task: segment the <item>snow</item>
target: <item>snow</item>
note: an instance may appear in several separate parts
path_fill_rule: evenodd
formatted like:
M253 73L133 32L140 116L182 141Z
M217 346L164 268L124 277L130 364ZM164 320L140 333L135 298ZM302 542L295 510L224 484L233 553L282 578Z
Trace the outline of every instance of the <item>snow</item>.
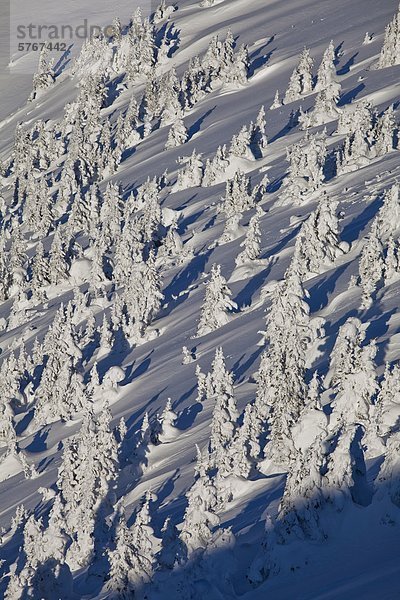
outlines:
M111 407L112 427L117 427L122 416L126 423L126 462L117 474L109 516L122 499L129 528L148 489L154 494L149 510L156 540L167 517L180 529L195 475L196 443L203 452L208 447L215 404L212 394L198 403L196 365L209 374L216 349L222 347L227 369L232 373L238 414L257 396L256 374L264 347L260 345L260 331L265 331L265 316L290 264L302 224L317 210L324 189L336 208L342 251L315 271L304 274L311 319L325 319L323 336L312 344L304 358L306 382L317 369L327 388L323 395L324 411L305 406L303 416L293 427L294 452L304 454L317 437L325 433L335 391L329 384L330 360L339 329L351 317L358 317L367 328L363 348L376 341L375 373L381 378L386 363L400 360L399 278L377 284L371 292L371 301L362 306L362 290L357 283L361 253L384 194L400 177L398 150L351 165L352 171L329 175L312 190L282 203L282 182L289 169L285 150L302 141L305 134L297 123L289 125L292 110L313 111L317 92L307 89L294 101L269 110L278 89L282 99L304 47L310 48L314 76L331 39L336 49L336 73L341 89L338 110L365 98L380 113L394 103L394 119L399 123L399 65L375 70L386 27L398 8L396 0L338 0L334 3L315 0L222 0L204 8L192 0L177 0L168 21L177 30L177 48L157 69L158 75L175 66L180 79L194 55L203 56L212 37L218 33L222 41L230 27L238 45L249 44L250 70L247 83L216 85L183 114L189 140L166 146L171 123L156 128L124 155L114 175L107 171L99 183L102 194L109 182L120 184L124 201L150 178L161 177L167 169L170 184L159 192L163 229L175 226L186 253L179 257L179 243L171 249L172 256L155 258L163 299L153 296L155 307L139 332L132 323L126 326L124 345L117 337L108 346L89 336L89 310L84 305L75 326L88 336L83 349L71 339L56 340L60 347L65 340L63 360L78 361L86 387L96 362L100 381L92 403L96 415L101 415L106 401ZM357 598L390 600L398 595L400 511L381 490L377 477L383 455L367 458L361 492L365 503L346 502L340 513L331 504L320 509L326 541L297 540L276 546L280 570L254 587L246 577L252 561L262 553L266 519L276 520L289 466L267 462L248 479L230 476L222 483L201 483L208 489L215 484L218 494L231 488L233 500L206 509L222 538L211 539L204 562L181 565L177 570L157 573L148 598L224 598L320 600ZM80 410L68 419L37 425L31 400L26 404L13 402L17 449L38 472L37 478L25 477L20 458L0 447L0 526L5 528L0 554L3 576L10 572L22 542L22 533L7 537L18 504L47 521L64 449L81 428L83 416ZM22 58L14 53L9 71L0 74L0 159L9 159L18 121L31 127L40 118L51 124L62 118L65 104L75 100L79 91L68 64L50 88L28 103L38 53ZM59 308L72 299L74 287L87 293L95 260L91 250L75 257L65 279L45 286L46 297L37 302L9 299L0 303L0 366L24 342L30 355L36 337L42 342ZM255 207L243 197L229 228L222 210L227 182L239 171L250 177L253 190L267 172L270 183L261 199L259 257L236 266ZM260 155L231 156L211 186L203 187L196 155L212 160L219 145L226 144L228 153L233 136L256 120L261 106L265 105L268 143ZM136 4L122 0L114 4L90 1L86 3L50 3L47 20L57 22L63 17L72 24L93 11L102 23L109 23L118 15L125 25ZM105 314L110 322L117 317L120 288L104 280L104 293L93 300L92 311L99 328ZM213 265L220 265L224 295L218 304L212 297L206 313L215 312L215 323L198 326ZM138 101L145 88L144 76L119 93L101 113L113 122L126 109L133 91ZM109 592L88 577L86 567L72 569L76 597L105 598ZM311 136L326 129L327 156L343 144L345 131L337 132L337 117L312 122ZM157 444L144 438L143 446L135 446L146 412L152 427L170 399L172 413L166 413ZM392 401L383 411L382 422L387 430L398 426L399 404ZM2 176L0 194L10 206L13 192L8 178ZM131 306L138 309L145 292L141 289L132 291ZM175 180L192 156L197 168ZM193 359L182 362L182 347L186 345ZM47 253L54 237L54 230L43 241ZM231 431L242 422L233 410ZM232 568L228 584L218 574ZM47 172L54 173L60 160L55 157ZM30 257L35 251L35 239L26 251ZM366 32L373 32L373 38L363 45ZM12 310L14 326L6 327ZM232 526L234 543L225 531ZM7 580L4 576L0 591L3 596ZM42 499L42 487L51 490ZM341 403L351 402L351 393ZM141 465L134 461L145 455Z

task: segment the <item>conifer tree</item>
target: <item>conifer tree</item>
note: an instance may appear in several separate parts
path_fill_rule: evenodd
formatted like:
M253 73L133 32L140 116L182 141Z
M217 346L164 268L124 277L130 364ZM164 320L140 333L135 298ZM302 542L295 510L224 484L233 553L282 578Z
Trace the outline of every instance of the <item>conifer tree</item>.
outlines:
M293 441L291 437L291 429L298 419L307 397L307 391L304 379L306 360L306 349L317 339L322 336L324 320L319 318L310 319L310 309L306 300L308 296L302 285L296 265L292 263L285 274L284 281L275 289L267 320L267 326L265 335L268 345L262 356L258 373L258 384L256 401L254 405L255 421L259 427L259 438L265 430L268 417L269 441L265 456L279 463L286 463L293 451Z
M31 95L29 99L32 100L37 97L38 91L46 89L52 86L55 80L55 77L53 69L53 61L48 61L49 48L47 44L45 44L40 52L38 70L33 79L33 89Z
M277 527L279 535L283 541L288 541L291 537L321 541L325 536L320 524L319 514L324 500L322 489L324 484L322 472L325 465L325 459L322 441L320 437L303 453L299 452L287 478L284 493L279 506L278 520Z
M384 275L384 262L383 247L377 231L377 224L374 222L369 235L366 239L364 243L360 258L359 267L359 279L362 290L362 308L368 308L372 303L372 295L376 290Z
M355 487L355 482L365 475L364 453L361 444L360 430L358 425L351 425L341 428L333 450L328 457L324 479L324 495L326 499L334 505L337 510L343 510L347 500L352 500L357 502L358 498Z
M260 255L261 249L260 243L261 239L261 232L259 222L264 213L260 206L257 206L255 213L250 220L245 239L239 247L243 247L243 251L236 257L236 265L239 266L258 259Z
M282 106L282 102L280 99L279 94L279 90L276 90L275 97L274 95L274 100L271 106L270 105L270 110L273 110L278 108Z
M187 493L188 505L185 512L182 528L180 534L180 539L182 543L186 557L190 559L204 551L212 536L213 529L219 525L220 521L215 511L218 503L217 495L217 491L213 480L207 472L201 452L197 448L198 454L196 472L197 477L194 483Z
M180 146L186 142L188 138L188 133L186 128L182 119L177 118L173 123L169 131L167 140L165 148L169 149Z
M227 311L238 308L236 303L232 301L230 297L232 294L222 274L220 265L213 264L209 281L206 285L206 292L197 329L197 336L203 336L213 331L226 324L229 320Z
M399 363L391 364L387 362L383 378L380 384L373 412L373 419L376 429L377 435L386 441L389 437L395 431L397 422L400 415L400 368Z
M338 220L336 214L338 202L330 199L324 192L317 207L303 224L296 240L294 260L300 273L304 277L310 273L319 273L322 267L331 265L337 258L345 253L349 250L349 244L340 240L339 233Z
M185 165L183 169L179 170L176 185L176 189L177 191L186 189L192 187L197 187L201 185L203 176L203 163L201 159L201 154L197 154L195 149L189 159L189 161Z
M106 586L111 598L131 598L137 588L150 580L151 572L151 564L146 555L141 555L135 545L133 537L133 533L128 527L126 523L123 506L120 503L116 519L116 528L114 548L107 550L110 566L109 579Z
M279 205L290 203L299 204L306 202L311 194L321 187L324 180L324 169L327 152L325 138L325 134L320 135L316 134L312 136L306 135L304 139L287 150L287 159L290 164L287 178L285 179L283 189L278 201Z
M372 402L377 389L374 360L377 351L375 342L373 341L366 345L362 345L365 339L365 328L357 318L351 317L339 330L337 340L331 355L330 370L325 385L331 385L335 392L335 397L332 403L332 414L330 418L330 429L336 431L345 426L361 425L367 428L371 417Z
M336 71L334 63L335 59L335 50L334 45L332 39L328 46L323 55L322 60L318 69L316 82L315 89L318 92L329 87L332 82L336 81Z
M386 68L400 63L400 5L398 11L394 16L391 22L386 27L384 41L381 51L378 63L378 68Z
M374 130L374 135L375 141L374 148L375 154L379 157L383 156L395 148L395 136L396 126L393 105L390 105L377 120Z
M300 56L298 65L294 70L290 78L289 85L284 98L284 103L287 104L301 98L301 96L311 92L313 87L312 78L312 73L313 61L307 48L304 48Z
M213 362L212 369L208 382L207 388L207 400L211 400L214 404L211 425L211 434L209 447L210 451L210 464L217 468L220 475L223 476L230 474L236 465L230 465L230 449L237 427L238 413L234 396L232 374L226 370L222 348L218 348Z
M399 432L395 430L389 437L386 443L385 455L384 460L380 467L379 473L376 482L380 489L378 494L382 497L386 491L391 501L396 507L400 507L400 488L398 476L399 468L400 445Z

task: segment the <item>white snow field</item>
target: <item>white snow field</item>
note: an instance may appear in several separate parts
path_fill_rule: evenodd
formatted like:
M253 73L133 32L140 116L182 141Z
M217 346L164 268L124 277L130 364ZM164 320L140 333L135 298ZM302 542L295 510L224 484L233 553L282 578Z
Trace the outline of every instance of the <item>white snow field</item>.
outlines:
M396 0L180 0L144 6L142 14L128 1L83 3L71 0L47 9L45 22L78 24L85 18L102 25L113 23L114 32L85 43L75 39L67 52L8 51L7 30L1 29L3 51L0 94L0 597L15 599L140 598L155 599L392 600L399 598L400 552L400 199L399 195L400 19ZM11 6L12 24L29 17L21 1Z

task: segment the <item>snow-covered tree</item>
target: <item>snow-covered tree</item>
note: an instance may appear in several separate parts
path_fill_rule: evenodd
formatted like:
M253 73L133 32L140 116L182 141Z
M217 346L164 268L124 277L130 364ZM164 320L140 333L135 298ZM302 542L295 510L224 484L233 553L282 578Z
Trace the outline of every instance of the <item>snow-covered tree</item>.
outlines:
M273 110L281 107L282 106L282 102L279 95L279 90L276 90L275 97L274 95L274 100L271 106L270 105L270 110Z
M258 384L256 401L254 405L255 422L259 424L259 437L269 428L269 442L264 454L272 460L279 463L286 463L293 451L293 441L291 437L291 429L298 419L307 397L307 389L304 379L306 364L307 350L323 333L323 318L310 319L310 309L306 300L308 296L302 285L296 265L292 263L286 272L284 280L274 291L271 306L268 314L266 331L264 336L268 344L262 355L258 375Z
M162 568L173 569L175 565L182 562L184 556L182 544L177 527L173 523L170 517L167 517L161 531L162 536L161 541L161 549L157 556L157 561Z
M214 185L220 182L220 180L224 179L226 169L229 165L229 160L228 158L226 146L218 146L216 153L212 159L207 159L204 169L204 173L202 181L202 187L209 187Z
M202 553L211 539L213 529L218 526L220 522L219 518L215 512L218 504L217 490L214 484L213 478L209 475L203 464L204 460L198 448L198 458L196 467L197 477L194 483L187 493L188 505L186 509L180 534L180 538L187 558L190 559L195 556Z
M252 131L245 125L243 125L237 134L233 136L230 144L229 153L230 157L237 158L244 158L250 160L254 160L254 156L251 148L252 136Z
M230 444L229 451L229 457L230 473L242 478L247 479L252 472L255 465L255 458L259 456L260 452L259 439L259 425L255 419L254 409L252 405L248 404L245 409L243 417L243 421L241 426L236 428L236 433Z
M302 539L322 540L325 536L320 524L320 510L324 500L322 491L323 483L322 471L325 464L325 459L322 441L319 437L304 453L298 453L288 475L283 496L279 508L277 527L280 538L287 542L291 537Z
M180 146L186 142L188 138L188 132L184 124L183 119L177 118L172 124L168 134L168 137L165 148L169 149Z
M177 415L174 411L172 407L172 402L169 397L165 407L159 418L160 427L157 433L157 443L163 443L168 442L174 439L177 435L178 431L175 425L177 419Z
M38 91L46 89L52 86L55 80L55 77L53 69L53 61L48 61L49 48L47 44L45 44L40 52L38 70L33 79L33 89L30 98L32 100L37 97Z
M268 514L265 521L265 530L260 550L250 565L247 573L247 577L251 584L255 587L261 584L271 576L278 573L280 569L276 554L276 550L277 538L275 530L275 524L272 520L271 516Z
M378 68L386 68L400 63L400 5L398 11L394 16L391 22L386 27L384 40L378 63Z
M328 46L323 55L322 60L318 69L315 88L315 91L320 92L320 91L329 87L331 83L336 81L335 55L335 49L332 39Z
M339 432L332 441L333 448L328 457L324 475L324 497L335 506L336 510L342 511L347 500L352 500L356 502L359 500L356 485L361 479L365 478L365 465L363 448L361 444L362 436L359 425L355 424L342 427Z
M237 216L240 218L245 211L253 207L254 201L251 192L250 180L242 171L238 170L235 173L233 178L227 180L225 188L225 195L218 207L218 212L223 213L227 220Z
M284 103L287 104L299 99L304 95L312 92L313 86L312 69L313 65L313 61L310 55L310 51L305 47L300 56L299 62L292 74L289 81L289 85L284 98Z
M338 118L340 111L337 104L340 94L340 84L332 80L327 87L322 88L318 93L315 100L314 108L310 111L305 113L301 111L299 118L299 122L304 130L305 129L322 125Z
M373 412L373 420L377 431L377 435L385 440L395 431L400 415L400 368L399 363L391 364L387 362L383 378L380 384Z
M361 425L367 427L371 417L372 402L377 389L374 360L377 351L375 342L373 341L366 345L362 345L365 340L365 328L356 317L350 317L341 327L333 350L331 354L330 369L324 385L331 385L335 392L329 426L331 430L336 431L345 426Z
M231 473L235 466L230 463L229 449L235 434L237 426L238 413L234 396L232 374L226 370L222 348L218 348L213 362L212 369L208 383L207 396L207 400L211 400L214 404L211 423L211 434L209 447L210 453L210 463L217 468L220 475L224 476Z
M178 171L178 175L176 184L176 190L184 190L191 187L196 187L201 185L203 176L203 163L201 159L201 154L196 153L194 149L188 161L182 169Z
M310 195L320 187L324 180L324 169L327 152L326 145L326 138L325 134L316 134L311 136L307 133L302 141L287 149L287 159L290 164L288 175L284 182L283 188L277 204L286 204L288 203L301 204L307 201Z
M122 503L120 503L116 517L115 532L115 540L112 549L108 549L107 552L110 565L109 578L105 586L111 598L130 598L135 594L136 588L150 581L152 570L152 565L145 553L140 553L135 544L134 535L127 525Z
M127 282L123 295L123 302L125 303L127 313L126 334L133 339L138 339L144 336L148 327L159 310L164 296L161 291L161 280L158 269L156 265L154 253L151 251L147 260L136 264L132 270L131 276Z
M393 235L390 235L387 244L386 254L384 260L384 282L386 286L391 283L398 278L400 271L400 252L399 241L394 239Z
M110 428L111 415L107 405L96 419L89 409L84 418L80 431L65 447L62 464L59 470L57 485L60 491L66 532L70 537L72 542L67 551L67 562L73 568L89 564L93 557L94 547L94 540L93 535L96 521L106 509L108 496L115 480L117 456L117 444L114 434Z
M376 229L376 234L382 242L386 241L390 235L395 233L398 229L398 225L400 217L400 206L399 185L395 183L391 188L385 191L382 204L373 223L373 228Z
M227 312L238 307L231 299L232 293L229 288L224 277L221 273L221 269L220 265L214 264L211 269L210 279L206 285L206 292L197 329L197 336L203 336L219 328L228 323L229 319Z
M390 105L377 120L374 130L374 139L375 143L373 149L376 156L381 157L391 151L395 148L395 137L396 125L393 105Z
M320 201L317 207L303 224L296 240L295 251L293 260L296 262L298 270L302 273L303 277L310 273L319 273L322 268L332 265L337 258L345 253L349 250L349 245L345 242L341 241L339 235L338 219L336 213L338 202L330 199L326 193L323 193Z
M259 222L264 213L261 207L257 205L255 213L250 220L245 239L240 245L244 250L236 257L236 265L239 266L258 259L260 256L261 248L260 244L261 238L261 232Z
M266 132L265 110L263 105L258 114L256 121L251 128L250 145L255 158L259 158L263 156L268 144L268 140Z
M377 487L381 488L378 494L382 497L386 491L391 501L396 507L400 507L400 491L399 476L400 462L399 458L400 454L400 438L399 431L394 431L389 437L386 443L385 456L380 468L376 481Z
M378 228L375 221L369 235L365 240L360 258L359 267L359 280L362 291L362 308L367 308L371 306L372 302L372 296L384 276L384 270L385 266L383 248L381 240L378 234Z
M48 264L50 282L55 285L61 283L67 276L69 267L67 259L67 255L63 230L59 225L55 232L49 254L49 266Z

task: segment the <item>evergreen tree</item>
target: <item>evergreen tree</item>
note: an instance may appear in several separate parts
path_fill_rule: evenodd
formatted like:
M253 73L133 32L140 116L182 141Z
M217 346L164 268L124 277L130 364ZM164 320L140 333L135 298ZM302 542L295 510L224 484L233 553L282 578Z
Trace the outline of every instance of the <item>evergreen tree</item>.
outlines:
M197 187L201 185L203 176L203 165L200 154L197 154L194 149L193 152L189 160L186 164L183 169L179 170L176 185L176 191L183 190L192 187Z
M318 69L316 82L315 89L318 92L329 87L331 83L336 81L335 56L335 50L334 45L332 39L328 46L323 55L321 63Z
M274 100L271 106L270 105L270 110L273 110L278 108L282 106L282 102L280 99L279 94L279 90L276 90L275 97L274 95Z
M336 212L338 202L331 200L324 192L316 209L303 224L296 240L295 251L293 260L296 264L299 271L304 277L311 273L319 273L324 266L332 265L337 258L345 253L349 250L349 245L345 242L340 241L338 223Z
M373 412L373 419L376 429L377 435L386 441L392 433L396 430L396 426L400 415L400 367L398 363L394 364L387 363L382 381L379 388Z
M203 459L198 448L198 456L196 469L197 473L197 477L194 483L187 493L188 505L185 512L182 528L180 534L180 538L187 558L191 559L195 556L202 553L211 539L213 529L219 525L220 521L215 511L218 503L217 494L217 490L212 479L208 473L203 463Z
M258 384L256 401L253 408L255 421L258 425L258 437L262 436L267 426L266 419L268 419L269 441L265 456L279 463L286 463L293 451L293 441L291 437L291 429L298 419L301 411L306 402L307 392L304 380L307 348L323 333L323 318L310 319L310 309L306 301L308 295L302 285L296 266L292 263L285 274L284 281L275 289L267 320L267 326L265 335L268 345L262 356L258 373Z
M371 295L375 292L384 275L384 262L383 247L377 231L378 227L375 221L369 234L364 243L360 258L359 267L359 281L363 292L362 297L362 308L368 308L372 303Z
M301 204L307 201L310 195L321 187L324 180L324 169L327 152L325 138L325 134L320 135L316 134L312 136L306 135L304 139L287 150L287 159L290 164L287 178L285 179L283 189L278 201L278 205L283 205L288 203Z
M146 555L141 555L135 545L133 533L128 527L125 520L123 506L121 503L118 508L114 548L107 551L110 565L109 579L106 586L111 598L131 598L136 588L148 582L151 576L151 564Z
M301 98L301 96L310 93L313 87L312 74L313 61L307 48L304 48L303 52L301 53L298 65L294 70L290 78L289 85L284 98L284 103L287 104Z
M236 257L236 265L239 266L258 259L260 255L261 249L260 243L261 239L261 232L259 222L264 213L260 206L257 205L256 212L250 220L245 239L239 247L243 247L243 251Z
M36 98L39 90L43 90L48 88L52 86L55 80L55 77L53 69L53 61L48 61L49 48L47 44L45 44L40 52L38 70L33 79L33 89L29 99L32 100Z
M206 286L206 292L197 329L197 336L203 336L225 325L229 320L227 313L228 310L236 309L237 305L230 299L231 293L225 279L221 273L221 266L213 264L211 271L210 279Z
M167 140L165 148L170 149L179 146L183 144L187 141L188 137L188 133L183 121L184 120L177 118L173 123L169 131Z
M383 68L395 65L400 63L400 5L399 10L394 16L391 22L387 26L385 30L384 42L381 51L378 63L378 68Z
M380 497L384 496L385 491L387 493L391 501L396 507L400 507L400 488L398 475L399 471L399 457L400 445L399 432L395 430L389 437L386 443L385 455L384 460L380 467L379 473L376 481L380 488Z

